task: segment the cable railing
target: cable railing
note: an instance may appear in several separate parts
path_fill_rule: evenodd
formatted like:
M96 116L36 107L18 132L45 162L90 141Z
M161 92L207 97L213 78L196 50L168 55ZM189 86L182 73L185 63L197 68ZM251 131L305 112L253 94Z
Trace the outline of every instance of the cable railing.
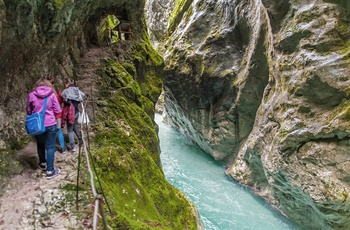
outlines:
M88 131L87 132L88 143L90 143L89 138L89 125L90 121L88 116L85 110L84 103L82 103L82 117L80 121L81 127L81 140L79 140L78 166L77 180L76 191L76 209L79 210L78 201L78 193L80 172L81 154L83 150L86 159L87 169L90 176L90 182L93 195L94 199L94 210L92 226L93 230L97 230L98 220L99 214L102 218L103 224L103 229L108 229L109 227L105 217L103 206L103 199L104 199L110 214L111 211L105 196L98 176L96 172L96 168L93 159L89 150L90 145L88 149L86 145L85 134L85 127ZM100 186L102 195L98 193L96 188L95 181L95 177L94 172L96 173L96 177Z

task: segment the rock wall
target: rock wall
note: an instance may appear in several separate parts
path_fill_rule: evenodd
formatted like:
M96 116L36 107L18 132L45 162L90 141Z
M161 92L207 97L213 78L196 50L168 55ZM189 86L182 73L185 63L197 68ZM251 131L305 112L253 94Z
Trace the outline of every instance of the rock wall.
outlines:
M52 74L60 84L65 77L76 77L77 66L86 47L94 44L96 35L95 26L106 14L124 15L126 10L128 19L134 22L133 29L139 32L134 34L136 39L142 38L144 29L143 10L133 10L144 6L142 1L118 1L108 0L95 2L89 1L53 1L31 0L27 1L19 0L12 1L6 0L0 0L0 89L0 114L2 114L0 122L0 138L3 142L2 147L8 147L22 142L21 136L24 132L23 125L23 115L26 96L38 78Z
M349 101L350 94L349 39L350 32L349 1L313 0L227 0L221 1L201 0L175 1L175 6L166 23L160 26L156 22L148 21L150 29L167 26L168 34L157 41L165 49L164 54L167 72L164 84L167 114L171 123L206 151L217 159L226 161L228 165L226 173L238 181L253 188L258 195L265 197L274 205L296 222L310 229L344 229L350 227L350 219L347 214L349 210L350 136ZM182 11L176 10L179 5L184 6Z

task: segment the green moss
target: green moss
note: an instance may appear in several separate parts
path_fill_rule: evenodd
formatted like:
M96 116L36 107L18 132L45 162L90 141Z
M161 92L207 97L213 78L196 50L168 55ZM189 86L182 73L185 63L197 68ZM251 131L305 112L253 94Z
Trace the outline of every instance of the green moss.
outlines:
M62 9L62 8L66 2L66 0L54 0L55 6L57 9Z
M340 117L344 120L350 121L350 105L348 105L348 106L344 108L344 112L342 116Z
M160 166L160 161L158 151L157 136L151 120L142 108L133 103L129 103L127 99L121 100L120 99L116 102L118 110L109 109L104 112L105 116L116 120L98 128L99 130L95 138L97 152L95 156L100 160L97 163L104 189L108 194L113 212L118 214L120 222L114 223L117 225L111 227L115 229L120 225L128 225L133 229L141 228L148 229L179 229L178 226L183 226L181 221L189 221L191 214L187 201L178 197L180 193L167 183L163 175ZM195 228L194 224L191 220L192 224L191 230ZM173 219L176 215L177 219Z
M329 116L331 118L328 120L334 120L332 119L338 118L342 119L344 121L350 121L350 102L347 100L343 100L332 112Z
M164 61L163 59L158 52L154 49L153 48L149 41L148 37L145 37L143 41L136 44L135 50L134 48L133 51L133 57L140 62L145 61L149 64L151 64L157 66L162 66L164 65Z
M118 34L115 28L119 23L119 21L115 15L107 15L105 18L101 19L101 20L98 26L97 30L98 40L98 44L99 42L100 46L104 46L106 45L105 40L105 36L108 30L111 29L112 29L111 34L112 32L111 42L113 43L119 40Z
M108 15L106 19L108 28L111 28L112 29L116 27L119 22L119 21L115 15Z
M172 34L175 30L177 26L181 21L183 16L192 4L193 0L176 0L175 2L175 6L169 18L168 25L168 34Z
M204 11L206 10L206 5L204 1L200 1L196 3L196 7L199 9L197 10Z
M172 188L165 180L161 180L163 176L161 171L157 165L153 163L153 159L149 157L143 148L134 148L123 154L120 150L107 147L99 150L99 156L103 159L98 163L101 170L108 171L108 175L103 176L103 187L108 188L107 191L111 191L108 195L111 199L111 209L115 210L120 215L122 215L122 221L128 223L132 229L138 229L142 228L149 229L151 224L152 229L179 229L175 227L182 225L175 219L173 224L167 223L166 219L172 219L174 215L178 216L184 210L186 214L186 205L185 199L179 202L180 193Z
M213 64L209 65L211 66L207 66L209 67L205 69L204 72L209 74L213 74L215 71L217 67L217 65Z
M291 132L290 130L282 129L279 130L279 135L284 138L285 137Z
M341 54L344 54L349 52L350 50L350 40L349 40L345 42L342 49L340 51Z
M221 77L224 77L232 73L232 70L226 69L221 73Z
M124 69L133 77L137 76L136 75L136 69L134 65L133 64L124 62L124 63L121 64Z
M148 40L136 44L134 51L133 52L134 62L138 69L145 69L145 73L137 73L137 81L140 87L142 95L146 97L151 101L155 103L157 101L161 91L162 84L162 80L161 76L163 75L164 67L164 61L162 57L156 52L150 44ZM147 39L147 37L144 38Z
M314 71L312 69L308 69L308 70L303 71L301 75L303 79L307 79L314 74Z
M190 19L193 14L193 8L194 7L190 6L185 16L185 19L184 19L186 23L188 23Z
M349 196L348 192L344 189L339 195L339 198L340 196L343 200L342 201L344 202L348 200Z
M168 183L162 172L159 155L160 151L157 134L155 130L155 124L152 118L154 111L154 105L161 91L162 81L160 76L163 72L163 60L153 49L148 42L141 42L134 45L132 62L122 63L117 63L113 61L107 61L104 67L99 70L100 79L99 84L100 97L99 104L104 105L96 112L97 122L94 128L95 135L91 151L96 162L96 170L100 178L101 184L106 196L112 213L108 218L111 229L196 229L196 219L192 212L192 207L182 193Z
M202 72L209 75L215 74L214 73L218 67L219 63L217 59L218 58L214 58L209 60L211 61L209 63L205 63L201 66L203 67Z

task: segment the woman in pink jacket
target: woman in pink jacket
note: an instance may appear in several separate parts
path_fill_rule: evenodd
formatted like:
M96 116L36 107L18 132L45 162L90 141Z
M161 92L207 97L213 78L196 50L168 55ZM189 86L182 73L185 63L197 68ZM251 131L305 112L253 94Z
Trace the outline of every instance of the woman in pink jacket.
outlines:
M61 108L56 96L53 91L52 84L47 79L41 79L36 82L36 87L28 96L26 106L26 110L28 115L42 110L44 99L48 97L46 109L44 119L45 129L45 133L35 136L37 144L37 150L39 159L39 163L38 165L41 169L46 170L46 175L47 179L51 179L59 175L59 170L54 168L55 152L55 144L57 128L56 125L57 124L55 116L61 112Z

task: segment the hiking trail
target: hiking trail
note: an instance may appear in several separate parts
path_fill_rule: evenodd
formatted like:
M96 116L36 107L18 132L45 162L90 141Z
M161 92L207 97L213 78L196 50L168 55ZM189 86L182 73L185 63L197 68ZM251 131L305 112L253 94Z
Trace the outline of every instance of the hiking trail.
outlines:
M79 210L86 214L79 217L75 216L74 212L76 209L76 191L78 159L78 151L74 153L69 151L65 154L55 151L55 168L60 169L60 175L50 180L46 179L46 173L37 167L38 160L35 141L33 137L33 141L16 153L16 158L22 162L28 163L28 165L20 174L13 177L4 189L4 194L0 198L0 228L5 230L24 229L28 230L35 229L78 229L85 229L90 228L92 220L91 216L85 215L93 212L93 201L89 204L84 205L79 203ZM111 55L111 49L102 47L88 49L81 61L77 70L78 81L78 85L82 91L91 94L94 88L97 77L95 72L100 66L100 61L105 58ZM79 191L79 195L87 196L91 195L92 191ZM66 128L63 128L67 146L68 142L66 132ZM80 168L86 168L86 164L82 163ZM85 159L83 151L81 153L81 159Z

